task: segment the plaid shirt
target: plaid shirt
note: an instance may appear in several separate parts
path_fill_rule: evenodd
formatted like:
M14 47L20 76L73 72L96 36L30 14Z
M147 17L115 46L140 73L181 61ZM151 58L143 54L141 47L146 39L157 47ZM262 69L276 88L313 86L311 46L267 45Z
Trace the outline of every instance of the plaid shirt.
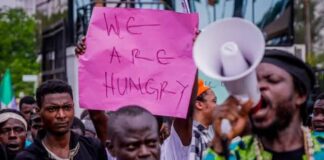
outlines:
M203 155L203 152L208 148L208 144L211 142L214 135L212 129L208 128L206 128L198 122L197 121L193 121L193 130L191 143L190 147L189 160L201 160Z

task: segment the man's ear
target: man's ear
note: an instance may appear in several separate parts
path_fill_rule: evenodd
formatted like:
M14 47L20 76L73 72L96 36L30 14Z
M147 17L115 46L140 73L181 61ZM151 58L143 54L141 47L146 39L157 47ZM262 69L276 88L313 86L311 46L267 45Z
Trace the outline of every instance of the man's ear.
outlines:
M111 140L106 140L106 147L111 155L111 156L115 157L116 155L113 144Z
M195 108L199 110L202 110L203 108L203 102L196 100L195 104Z
M296 95L296 99L295 102L296 106L300 106L307 101L307 95L306 94L302 95L297 93Z

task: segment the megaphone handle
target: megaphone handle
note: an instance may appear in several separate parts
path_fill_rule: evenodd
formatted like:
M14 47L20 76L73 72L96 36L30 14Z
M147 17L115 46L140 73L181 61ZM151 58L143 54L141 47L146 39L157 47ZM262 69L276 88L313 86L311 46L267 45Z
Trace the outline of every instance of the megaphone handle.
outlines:
M222 135L221 138L221 144L223 149L223 153L221 154L226 158L224 159L229 160L230 152L229 153L228 143L229 145L228 141L229 141L227 137L228 136Z
M221 133L226 135L229 134L232 128L229 120L227 119L222 119L221 122Z

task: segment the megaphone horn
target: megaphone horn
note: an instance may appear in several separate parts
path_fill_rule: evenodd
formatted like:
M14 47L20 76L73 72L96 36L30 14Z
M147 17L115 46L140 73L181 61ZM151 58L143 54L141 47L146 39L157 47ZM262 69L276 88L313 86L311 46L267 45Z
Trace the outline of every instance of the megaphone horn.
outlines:
M257 84L255 69L261 61L265 50L265 39L260 29L251 22L240 18L228 18L213 23L204 28L202 32L198 36L194 44L193 51L193 58L198 69L208 76L215 79L223 82L229 94L236 96L248 98L252 100L254 105L256 105L260 102L261 96Z

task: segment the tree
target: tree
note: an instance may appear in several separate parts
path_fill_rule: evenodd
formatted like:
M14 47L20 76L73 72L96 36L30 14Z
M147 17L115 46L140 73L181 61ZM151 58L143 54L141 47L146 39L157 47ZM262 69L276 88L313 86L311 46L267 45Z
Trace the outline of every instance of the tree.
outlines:
M6 69L6 68L10 68L12 75L13 82L13 86L16 96L21 91L29 95L33 95L33 84L24 82L22 80L22 76L25 74L38 74L40 69L39 65L36 61L37 55L35 52L36 46L36 22L34 18L29 16L21 9L11 9L7 11L0 13L0 73L0 77L2 77Z
M324 35L321 33L324 28L324 11L323 7L316 7L321 5L322 1L320 0L310 0L309 3L310 6L311 32L312 47L313 53L308 58L307 62L309 62L312 66L316 66L316 64L324 62L323 56L324 52ZM304 19L305 21L304 12L304 0L296 0L295 3L295 27L294 25L295 33L295 43L305 43L305 25Z

